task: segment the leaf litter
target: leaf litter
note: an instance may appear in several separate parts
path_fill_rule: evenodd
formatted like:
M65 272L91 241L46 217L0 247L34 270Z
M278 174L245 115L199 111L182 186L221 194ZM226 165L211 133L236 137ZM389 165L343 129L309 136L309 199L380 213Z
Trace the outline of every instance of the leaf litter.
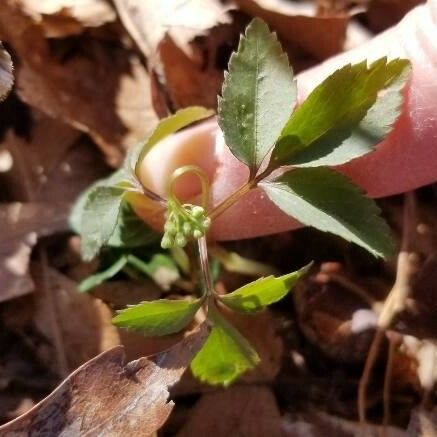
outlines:
M173 337L150 341L135 333L118 332L108 323L113 309L137 301L183 295L187 292L176 284L164 292L133 272L121 272L121 277L97 287L89 297L73 294L78 281L97 269L95 265L80 261L66 223L69 207L81 188L109 173L101 158L115 168L127 148L150 133L158 118L187 105L215 106L228 56L251 15L261 16L277 33L298 70L341 51L351 15L349 2L305 4L301 2L238 0L233 3L189 1L160 9L152 2L120 2L55 0L51 1L5 0L0 11L0 36L8 52L0 48L0 94L9 93L14 76L17 85L0 109L9 107L12 98L19 100L33 115L2 127L2 156L7 156L0 178L2 186L1 224L0 324L8 323L0 345L7 345L8 361L0 361L1 398L8 406L2 420L13 419L50 392L61 378L81 365L59 388L32 410L0 431L37 430L50 407L57 412L46 430L63 421L65 433L91 429L118 435L122 432L156 432L170 415L167 387L181 380L172 390L177 405L163 431L186 436L201 432L227 436L236 429L229 425L238 421L242 435L320 435L334 432L360 436L355 417L357 370L364 361L373 329L371 321L361 333L354 332L357 311L375 312L371 304L384 298L393 281L394 267L371 259L332 238L305 229L288 235L285 247L272 237L227 245L231 251L248 253L259 262L273 261L273 270L287 271L311 260L340 262L341 270L327 279L325 270L309 276L294 297L261 314L233 321L251 341L262 358L262 364L227 391L209 389L183 373L193 349L184 347L202 339ZM419 213L426 213L415 243L423 262L414 280L410 305L398 318L393 330L406 337L395 361L392 400L392 435L424 435L435 427L432 359L435 354L435 323L433 319L435 255L435 212L427 210L426 202L419 202ZM372 0L366 15L370 33L388 27L418 2L391 2L391 11L383 1ZM370 387L372 419L378 422L382 413L381 386L383 371L377 366L375 383ZM399 234L399 198L380 202ZM148 411L130 422L120 411L133 400ZM226 289L245 284L237 273L221 272L219 279ZM120 348L109 349L121 341L129 357L140 361L124 365ZM111 397L110 408L89 416L102 399ZM25 363L39 363L26 379L18 372ZM421 190L420 196L435 201L435 188ZM13 387L18 379L25 388L17 397ZM11 335L21 354L10 354ZM365 290L372 300L364 301L356 289ZM151 359L138 357L169 349ZM417 407L417 398L425 395L423 407ZM40 381L40 389L30 388L31 381ZM178 422L179 412L190 412ZM115 389L121 385L125 390L123 396ZM248 408L236 415L242 404ZM375 435L382 429L371 427ZM129 296L131 287L139 290Z

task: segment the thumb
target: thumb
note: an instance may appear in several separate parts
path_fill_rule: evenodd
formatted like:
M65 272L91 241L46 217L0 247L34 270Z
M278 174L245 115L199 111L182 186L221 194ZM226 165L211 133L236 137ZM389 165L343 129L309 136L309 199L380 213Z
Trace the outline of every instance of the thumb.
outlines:
M389 136L372 153L337 168L374 197L386 196L410 190L437 180L437 46L437 0L429 0L426 4L413 9L399 24L352 51L341 54L298 76L299 97L303 99L310 91L328 75L348 63L356 63L365 59L371 61L384 56L407 58L412 62L413 71L402 114ZM188 164L196 164L203 168L212 180L211 201L213 205L228 196L247 180L248 169L234 157L226 146L215 118L168 138L156 146L147 156L143 163L142 182L151 189L163 195L169 175L178 167ZM212 231L213 237L219 240L247 238L285 231L298 225L270 202L260 189L252 191L215 220ZM200 192L200 186L194 177L188 176L178 184L178 194L184 198L193 198Z

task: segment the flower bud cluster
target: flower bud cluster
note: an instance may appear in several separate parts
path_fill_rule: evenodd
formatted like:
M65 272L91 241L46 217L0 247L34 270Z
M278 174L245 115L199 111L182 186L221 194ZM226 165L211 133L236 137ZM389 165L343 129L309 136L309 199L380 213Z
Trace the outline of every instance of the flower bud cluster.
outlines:
M164 226L165 231L161 243L161 247L166 249L177 246L178 247L184 247L190 238L198 239L205 235L206 232L210 226L211 222L210 218L206 216L206 213L203 207L196 205L187 204L182 206L171 200L169 200L166 216L166 222Z

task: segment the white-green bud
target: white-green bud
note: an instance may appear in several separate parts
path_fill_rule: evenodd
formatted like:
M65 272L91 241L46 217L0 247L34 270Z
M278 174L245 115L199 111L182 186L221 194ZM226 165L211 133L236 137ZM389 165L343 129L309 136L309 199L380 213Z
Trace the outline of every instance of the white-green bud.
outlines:
M172 240L168 235L169 234L165 233L161 241L161 246L163 249L167 249L173 246L174 242Z
M197 205L193 207L191 211L193 217L198 218L199 218L205 214L204 208Z
M211 223L211 219L208 217L207 217L203 220L202 225L202 227L206 230L210 227Z
M191 235L193 229L192 228L191 224L187 222L184 222L183 225L182 229L183 233L187 236Z
M175 240L175 245L180 247L184 247L187 243L187 239L180 233L176 235Z
M197 239L201 238L204 234L201 230L197 229L195 229L193 233L193 237Z

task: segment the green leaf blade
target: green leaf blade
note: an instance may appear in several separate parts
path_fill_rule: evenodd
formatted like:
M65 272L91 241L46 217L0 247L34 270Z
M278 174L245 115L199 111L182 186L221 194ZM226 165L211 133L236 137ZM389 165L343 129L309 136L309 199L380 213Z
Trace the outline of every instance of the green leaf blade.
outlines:
M145 302L132 306L120 311L113 319L113 324L119 327L128 328L140 332L146 336L160 336L167 335L179 332L189 324L200 307L203 301L202 299L192 300L174 300L162 299L155 301Z
M132 207L127 201L123 201L120 207L120 213L112 234L106 244L111 247L122 248L134 248L151 244L159 241L160 235L149 227L145 222L136 215Z
M254 19L247 28L245 36L241 37L238 51L232 55L229 64L229 72L225 74L221 97L218 103L218 118L219 124L224 134L226 144L237 158L249 166L252 175L256 172L264 158L273 146L290 115L295 105L297 92L293 74L285 54L282 50L275 34L270 33L267 25L259 19Z
M108 242L113 233L117 223L123 198L125 191L121 188L96 186L90 193L84 207L80 226L82 241L82 256L84 260L89 260L96 256L103 245Z
M137 175L139 174L141 164L144 158L151 148L166 137L187 126L197 121L204 119L213 115L214 111L198 106L193 106L178 110L178 111L173 114L161 120L155 129L146 141L132 148L127 157L126 164L128 170L134 168Z
M88 277L81 282L78 287L78 291L85 293L89 291L93 288L112 278L123 269L126 265L128 261L128 257L126 255L122 255L115 263L105 270L92 275Z
M386 58L381 58L369 66L364 62L353 65L347 65L333 73L315 89L295 112L286 125L272 155L271 164L277 167L281 165L307 166L340 165L371 152L374 148L391 130L399 115L403 99L402 91L410 72L410 64L408 60L397 59L387 62Z
M202 348L191 363L191 370L194 376L202 381L214 385L219 385L228 386L237 379L240 375L253 368L261 361L257 353L246 339L228 322L214 310L213 323L213 327L209 336Z
M286 296L291 290L299 279L308 271L308 265L300 270L278 277L271 276L259 279L243 286L235 291L228 294L219 296L219 300L228 307L236 311L246 313L250 313L262 310L267 306L280 300Z
M319 167L315 168L298 168L284 174L273 182L264 182L260 185L275 204L284 212L306 225L312 226L322 231L330 232L359 245L378 257L389 257L393 252L394 247L389 227L379 215L380 211L375 202L371 199L364 196L361 190L343 175L327 168Z

